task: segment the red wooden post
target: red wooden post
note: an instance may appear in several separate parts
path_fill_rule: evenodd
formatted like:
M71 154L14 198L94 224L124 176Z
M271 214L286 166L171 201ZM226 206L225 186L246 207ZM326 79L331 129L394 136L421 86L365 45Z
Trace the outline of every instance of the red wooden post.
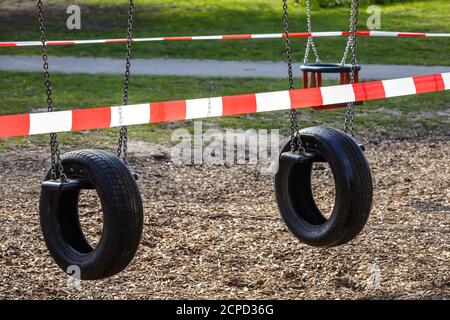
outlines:
M304 89L308 88L308 81L309 81L308 77L308 73L307 71L303 71L303 87Z
M340 72L340 84L345 84L346 74L346 72Z

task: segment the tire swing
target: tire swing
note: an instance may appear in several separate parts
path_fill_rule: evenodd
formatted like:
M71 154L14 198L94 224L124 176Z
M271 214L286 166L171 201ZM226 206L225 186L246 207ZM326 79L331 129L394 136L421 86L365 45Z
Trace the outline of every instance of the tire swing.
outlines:
M290 139L281 152L278 171L275 177L275 188L276 198L281 215L288 228L295 236L308 245L319 247L329 247L341 245L355 238L363 228L368 218L372 205L373 188L370 168L361 147L353 138L354 105L349 103L346 115L345 130L343 131L323 126L299 130L298 115L296 109L291 109L290 114L291 128ZM315 201L312 190L311 181L313 166L316 162L328 163L333 175L335 187L335 204L331 215L328 219L319 209ZM284 14L290 90L294 88L290 42L287 6L286 0L284 0ZM356 21L351 28L351 46L353 54L352 67L356 65ZM357 12L357 6L353 6L353 12ZM352 13L352 21L358 16ZM355 78L351 74L350 83Z
M70 266L77 266L80 271L80 277L84 280L93 280L112 276L123 270L130 262L136 253L141 237L143 225L143 206L135 175L127 168L127 127L122 127L120 133L118 156L99 150L82 150L70 152L61 156L56 132L50 135L51 158L51 168L42 184L40 200L40 221L45 242L51 255L59 267L66 272ZM103 214L103 225L102 234L98 245L94 248L84 235L79 221L78 206L81 190L96 190L101 203ZM53 112L52 99L52 92L48 68L48 59L42 1L38 0L38 8L44 65L44 77L49 112ZM128 87L130 71L132 27L134 8L132 0L130 0L124 98L124 105L128 103Z

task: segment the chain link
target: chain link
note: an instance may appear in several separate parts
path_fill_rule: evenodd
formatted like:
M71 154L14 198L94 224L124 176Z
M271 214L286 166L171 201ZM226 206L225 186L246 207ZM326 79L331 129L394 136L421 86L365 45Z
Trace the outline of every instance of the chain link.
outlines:
M356 41L355 39L357 35L356 32L358 30L359 10L359 0L352 0L351 7L350 23L349 30L349 38L348 38L341 63L343 65L345 64L349 53L352 48L353 42Z
M352 58L351 61L350 84L353 84L355 81L355 74L357 66L357 36L359 17L359 0L352 0L350 24L349 37L342 62L342 65L344 65L349 51L351 49ZM355 106L354 102L350 102L347 106L347 110L345 116L344 131L352 137L355 137Z
M312 49L314 54L316 63L320 63L321 61L318 51L313 38L311 35L310 37L308 37L305 53L304 60L304 64L307 64L309 61L310 50ZM312 33L312 24L311 11L311 7L310 0L306 0L306 11L307 25L307 29L308 33Z
M129 88L130 74L132 47L133 17L134 19L134 5L133 0L129 0L129 5L128 24L127 31L127 42L126 63L125 67L124 88L123 105L128 105ZM128 159L128 128L124 125L120 130L120 136L119 138L117 154L119 158L122 157L123 162L127 165ZM120 108L119 113L121 123L123 119L122 116L122 111Z
M303 154L304 152L303 144L300 135L299 123L298 114L296 109L290 109L290 121L291 125L290 130L290 146L292 152L298 151ZM283 0L284 22L285 33L286 43L286 49L288 68L289 90L294 90L294 80L292 64L292 52L290 43L289 32L289 21L287 0Z
M40 38L42 45L42 54L44 75L44 84L46 89L47 103L47 108L48 112L53 112L52 88L50 79L48 57L48 51L47 47L46 34L43 6L42 0L37 1L40 34ZM51 171L50 172L52 180L57 180L58 178L63 182L67 180L67 176L64 172L64 169L61 161L60 154L59 145L56 132L55 133L50 134L51 167Z

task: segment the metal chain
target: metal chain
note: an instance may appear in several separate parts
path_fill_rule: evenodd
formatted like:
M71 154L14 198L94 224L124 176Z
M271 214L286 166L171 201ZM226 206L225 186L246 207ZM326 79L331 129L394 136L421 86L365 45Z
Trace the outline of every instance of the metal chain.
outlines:
M305 53L304 60L304 64L307 64L309 61L310 50L312 49L315 56L316 63L320 63L321 61L318 51L313 38L311 35L310 37L308 37ZM312 33L312 24L311 11L311 7L310 0L306 0L306 11L307 25L307 29L308 33Z
M356 32L358 28L359 12L359 0L352 0L351 7L350 23L349 30L349 37L347 41L342 60L341 59L341 64L344 65L346 61L351 48L354 41L354 39L357 35Z
M39 24L40 34L40 38L42 45L42 54L44 74L44 82L46 90L47 100L47 108L48 112L53 112L52 88L50 80L49 68L48 59L48 52L47 47L45 23L43 9L43 5L42 0L37 1ZM58 178L63 182L67 180L67 176L64 172L60 156L59 144L57 138L57 134L53 132L50 136L51 166L51 172L50 170L52 180L57 180Z
M286 50L288 66L288 70L289 90L294 90L294 80L292 64L292 54L289 35L289 21L287 0L283 0L284 22L285 33L286 43ZM304 151L303 144L300 135L299 123L298 114L296 109L290 109L290 120L291 124L290 131L290 143L291 151L294 152L298 150L302 154Z
M352 57L351 61L350 84L353 84L355 81L355 75L357 64L357 36L359 16L359 0L353 0L352 3L350 28L349 41L348 43L351 49ZM344 131L352 137L355 137L355 106L354 102L350 102L347 106L346 117L345 115ZM344 55L343 65L345 62L346 56Z
M131 59L132 51L132 39L133 25L134 9L134 5L133 0L129 0L129 5L128 24L127 31L127 40L126 63L125 67L124 88L123 105L128 105L129 86L130 76ZM126 165L128 161L128 128L124 125L120 130L120 136L119 138L117 154L119 158L122 156L122 160ZM123 110L119 109L120 122L122 122L122 111Z

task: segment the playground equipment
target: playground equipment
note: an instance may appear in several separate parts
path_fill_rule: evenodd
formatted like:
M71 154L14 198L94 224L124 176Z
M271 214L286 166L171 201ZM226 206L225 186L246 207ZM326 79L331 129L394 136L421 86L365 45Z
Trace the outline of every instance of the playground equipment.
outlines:
M56 132L50 134L51 168L42 184L40 203L40 218L44 239L51 255L59 266L64 270L73 265L77 265L81 271L81 278L90 280L103 278L111 276L121 271L127 266L134 256L139 244L143 226L143 210L141 198L135 177L127 167L127 127L121 127L117 156L100 150L83 150L71 152L60 156L59 146ZM94 248L85 237L80 226L78 212L78 206L81 190L96 190L100 199L103 213L103 225L102 236L98 245ZM42 0L38 0L38 9L42 46L44 77L49 112L53 112L52 89L50 80L44 17L42 5ZM134 7L131 0L129 7L128 34L124 91L124 105L128 105L128 88L130 73L131 45L132 29Z
M342 85L348 84L352 84L351 82L352 66L332 63L322 63L307 63L303 64L300 68L303 73L303 88L318 88L322 87L322 74L324 73L339 74L339 83ZM315 110L321 110L341 108L347 106L347 104L338 104L336 105L314 107ZM353 83L359 83L359 72L362 68L358 65L355 65L353 72L354 76Z
M310 64L302 66L309 76L302 89L294 90L287 1L283 0L285 27L286 51L288 59L289 90L283 91L234 96L128 105L128 98L134 6L133 1L129 0L129 10L124 97L123 106L53 112L52 93L48 69L47 47L51 42L46 41L42 1L38 0L38 6L44 64L44 75L48 106L48 113L0 116L0 138L50 133L52 166L42 185L40 208L41 225L45 240L51 254L59 266L65 271L69 265L79 265L82 279L97 279L114 275L126 267L136 252L142 231L143 219L142 203L135 176L127 166L127 126L132 125L280 110L290 110L291 120L291 137L280 154L279 170L275 178L276 197L282 217L293 234L309 245L324 247L340 245L356 237L366 223L372 205L372 182L370 169L361 146L354 140L354 124L355 102L446 90L450 90L450 73L400 79L358 83L356 54L358 13L358 0L353 0L348 42L342 63L332 67L321 63L312 36L309 7L308 40L305 62L311 48L315 52L317 65ZM121 127L117 156L98 150L83 150L71 152L61 156L56 133L110 127ZM104 218L102 237L97 247L93 248L83 235L78 219L78 205L80 190L95 189L101 201ZM333 173L336 188L335 205L331 217L327 219L317 207L311 189L311 174L314 162L328 162ZM325 107L348 106L343 131L326 127L316 127L300 130L297 109L311 107ZM321 87L320 74L331 69L340 75L340 86ZM350 50L352 54L351 65L345 65L345 70L341 69Z
M277 202L281 215L291 232L301 240L309 245L323 247L329 247L343 244L355 238L363 228L368 218L372 205L373 190L371 172L361 146L354 141L354 125L355 107L354 102L348 102L345 121L344 132L326 127L317 127L300 130L299 127L297 111L293 108L290 113L291 130L290 139L283 149L280 156L279 169L275 177L275 190ZM350 23L350 33L341 64L337 65L322 64L316 46L312 37L308 38L302 69L304 73L303 80L303 88L318 88L321 81L321 73L326 72L335 72L341 74L341 84L354 84L358 67L356 59L357 31L359 7L359 0L353 0L352 5ZM333 175L336 191L334 208L332 214L329 218L318 209L312 192L311 181L312 170L314 162L327 162L330 166ZM294 81L292 71L292 61L289 34L289 24L287 0L283 0L286 41L286 49L288 60L288 69L290 90L294 89ZM306 0L306 7L308 32L312 32L310 6L310 0ZM308 64L310 49L314 52L316 63L312 65ZM350 49L352 54L351 65L345 65L345 60ZM311 70L312 77L310 82L307 75Z
M356 39L358 32L357 28L359 11L359 2L355 0L352 4L349 32L349 36L341 63L322 63L316 46L313 37L308 37L307 46L305 52L303 63L300 68L303 73L303 88L313 88L322 87L322 73L335 74L339 74L339 84L349 84L358 83L361 66L356 63ZM312 29L312 21L310 0L306 0L306 12L308 33L313 34ZM348 106L345 104L338 104L329 106L317 107L314 109L318 110L339 108ZM346 59L351 48L352 54L352 64L350 65L346 64ZM315 63L309 63L309 56L312 48L315 58Z

